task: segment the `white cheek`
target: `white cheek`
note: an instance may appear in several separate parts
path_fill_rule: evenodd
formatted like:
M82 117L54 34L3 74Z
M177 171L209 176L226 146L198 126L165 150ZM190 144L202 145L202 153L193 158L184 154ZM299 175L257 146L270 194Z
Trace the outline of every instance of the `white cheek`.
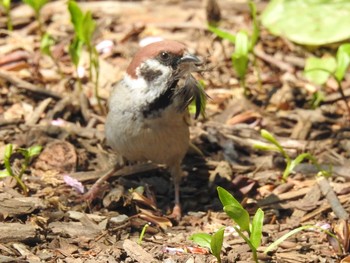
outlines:
M148 89L147 88L147 83L144 78L139 77L135 79L130 77L128 74L125 74L124 79L125 82L127 87L129 87L130 91L130 92L134 93L138 93L142 90Z
M161 75L157 78L153 82L152 84L157 86L164 85L163 83L167 81L171 75L172 71L172 68L168 66L166 66L160 63L159 61L155 60L149 60L144 63L148 66L148 67L153 69L155 71L160 71L161 73ZM139 71L137 71L137 75L139 76Z
M124 80L127 85L130 89L131 94L132 93L136 103L145 104L152 101L163 93L167 86L166 84L171 76L172 70L171 68L161 64L156 60L149 60L145 62L147 66L151 68L155 71L160 71L161 73L158 77L151 82L148 82L141 76L139 68L136 71L137 79L132 78L128 75L125 75Z

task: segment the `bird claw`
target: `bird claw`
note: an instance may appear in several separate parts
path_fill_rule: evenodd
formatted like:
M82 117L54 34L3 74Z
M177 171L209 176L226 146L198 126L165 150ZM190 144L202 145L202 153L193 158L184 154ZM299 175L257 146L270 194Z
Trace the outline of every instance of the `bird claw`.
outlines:
M182 217L181 208L180 204L175 204L175 205L172 212L168 217L177 221L180 221L181 217Z

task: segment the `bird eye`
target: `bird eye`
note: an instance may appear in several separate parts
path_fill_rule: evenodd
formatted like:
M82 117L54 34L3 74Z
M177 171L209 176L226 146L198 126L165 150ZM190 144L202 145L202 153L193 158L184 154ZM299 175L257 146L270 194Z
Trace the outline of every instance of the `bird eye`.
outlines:
M166 60L168 60L170 56L168 52L162 52L160 55L161 59L165 61Z

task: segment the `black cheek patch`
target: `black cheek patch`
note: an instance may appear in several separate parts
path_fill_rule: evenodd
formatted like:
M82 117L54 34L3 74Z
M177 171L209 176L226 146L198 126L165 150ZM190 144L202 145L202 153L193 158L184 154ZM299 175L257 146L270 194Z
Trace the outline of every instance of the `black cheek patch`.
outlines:
M151 69L148 65L143 65L140 69L140 73L143 78L148 82L150 82L154 80L163 74L161 70L155 70Z

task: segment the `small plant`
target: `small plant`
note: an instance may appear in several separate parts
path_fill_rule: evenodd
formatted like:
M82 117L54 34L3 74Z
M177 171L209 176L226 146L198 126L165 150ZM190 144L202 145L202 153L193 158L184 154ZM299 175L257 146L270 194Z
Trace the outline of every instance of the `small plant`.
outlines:
M251 223L248 211L244 209L240 203L227 191L223 187L218 187L217 189L220 200L227 215L238 225L233 227L242 239L244 239L251 249L253 254L253 261L258 262L257 254L257 250L261 243L262 233L262 229L264 217L264 212L259 208L256 212Z
M305 225L294 229L287 233L282 236L275 241L267 247L264 251L265 254L276 248L284 241L291 236L295 234L304 230L311 229L316 229L320 231L325 233L331 237L335 239L338 244L339 249L341 254L343 254L343 248L339 239L337 236L329 231L328 230L316 225Z
M39 31L42 36L43 34L43 30L41 18L40 14L42 7L49 1L47 0L23 0L23 2L30 6L34 11L35 15L35 19L36 19L39 25Z
M243 30L239 31L235 36L231 34L209 24L207 29L219 37L227 40L231 42L235 46L235 50L231 57L232 65L236 72L240 81L240 86L244 89L244 93L247 97L248 93L248 90L245 82L247 70L248 70L249 56L253 55L254 58L253 63L257 71L259 70L256 66L256 59L253 53L253 50L259 38L260 33L256 13L256 7L254 3L250 0L249 5L253 22L253 31L250 37L247 32Z
M248 211L244 209L240 203L227 191L223 187L218 187L217 189L220 200L226 213L237 225L233 227L238 234L248 245L251 249L253 254L253 260L258 263L257 250L261 245L263 221L264 221L264 212L259 208L256 212L251 222ZM202 247L208 248L212 254L216 257L219 263L222 261L220 255L223 243L224 229L224 226L212 235L205 233L196 233L189 238ZM305 225L294 229L282 236L272 243L264 250L265 254L276 248L284 241L291 236L297 233L308 229L317 230L325 233L331 237L333 237L337 243L341 254L344 250L341 242L336 235L329 231L327 227L321 226L317 225Z
M315 157L308 153L303 153L298 155L295 159L291 159L291 158L272 134L267 131L263 129L261 131L261 136L272 144L273 145L266 145L258 144L254 145L254 148L262 150L273 151L279 152L285 159L286 163L286 167L283 173L282 178L283 181L286 181L289 175L293 172L294 168L306 159L310 160L318 169L319 170L321 175L327 177L331 176L331 171L327 171L321 168L317 161Z
M13 30L13 26L10 12L11 2L11 0L0 0L0 6L1 4L4 8L4 11L7 18L7 28L10 32L11 31Z
M141 233L140 234L139 241L138 239L138 243L140 246L142 242L147 229L149 226L149 225L147 222L142 229Z
M78 73L79 64L81 57L81 53L84 46L87 48L89 55L89 75L91 82L93 79L93 69L95 74L94 78L95 96L97 99L100 110L103 112L103 109L99 95L98 83L99 81L99 62L98 53L95 47L92 42L93 35L95 31L96 25L95 21L93 20L92 15L90 11L88 11L84 14L78 5L75 1L68 1L68 7L71 17L71 21L74 27L75 35L69 47L69 53L71 57L72 61L75 66L76 72L78 76L78 83L80 91L82 90L81 80Z
M224 232L225 228L223 227L216 232L212 235L205 233L199 233L193 234L190 238L190 240L192 240L200 246L206 248L208 248L213 255L217 258L218 263L221 263L221 258L220 256L223 242Z
M24 158L24 159L21 164L21 168L20 168L19 172L15 172L12 168L10 159L13 153L13 145L11 144L7 144L5 148L4 161L5 170L0 171L0 178L4 178L10 176L14 178L19 186L21 187L25 195L27 195L28 191L27 187L22 180L22 177L25 172L29 166L31 160L41 152L42 148L41 146L33 146L26 149L21 148L17 150Z
M55 44L55 40L53 38L49 33L45 33L41 38L40 49L43 54L49 56L52 60L56 66L59 74L62 76L63 76L63 74L57 59L54 58L51 51L51 47Z
M345 103L350 116L350 109L343 91L342 82L349 67L350 63L350 43L346 43L339 46L338 51L337 49L336 57L330 56L320 58L314 57L309 57L306 61L304 72L306 78L316 84L323 86L327 81L329 77L333 77L336 80L341 96ZM322 101L324 96L321 90L315 93L312 106L317 108Z
M218 187L217 189L220 200L226 213L237 225L233 226L235 230L238 234L248 245L252 251L254 261L258 262L257 254L257 250L261 243L263 222L264 216L264 212L259 208L256 212L254 216L252 221L250 221L250 217L248 211L244 209L240 203L227 191L223 187ZM191 238L192 240L201 246L209 248L214 256L220 261L220 253L223 241L223 236L224 228L222 228L212 235L201 233L192 235Z

